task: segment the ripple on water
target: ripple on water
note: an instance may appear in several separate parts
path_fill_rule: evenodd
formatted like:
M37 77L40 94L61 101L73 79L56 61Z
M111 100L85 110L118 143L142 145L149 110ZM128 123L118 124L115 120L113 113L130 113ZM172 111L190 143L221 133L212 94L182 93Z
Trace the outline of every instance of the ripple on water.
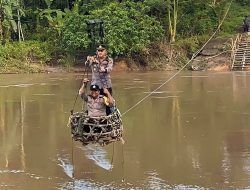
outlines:
M24 170L0 170L0 174L7 173L16 173L14 174L19 173L24 173Z

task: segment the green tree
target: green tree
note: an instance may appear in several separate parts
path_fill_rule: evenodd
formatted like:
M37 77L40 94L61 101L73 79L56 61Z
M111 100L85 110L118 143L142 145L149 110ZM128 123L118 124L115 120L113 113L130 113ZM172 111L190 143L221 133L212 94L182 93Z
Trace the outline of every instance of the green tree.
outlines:
M119 55L130 54L134 52L138 52L144 48L145 48L151 43L159 39L163 36L163 30L158 21L153 17L148 16L149 7L145 6L144 4L139 2L137 3L126 1L121 3L115 2L109 4L101 9L93 10L91 13L94 18L101 18L104 20L105 30L105 40L109 47L109 51L114 54Z
M1 0L0 3L0 39L2 44L9 40L11 31L17 32L17 25L14 16L16 16L17 12L17 11L22 15L24 15L24 13L20 5L19 1L15 0Z
M75 50L83 50L88 48L90 43L91 43L89 38L88 37L86 21L87 17L83 15L80 15L76 12L72 12L66 19L65 17L65 22L63 27L62 28L62 33L60 43L63 50L72 54L73 54L77 51Z
M58 10L47 8L49 9L42 10L39 14L40 18L46 18L48 22L49 26L57 32L58 36L60 36L61 32L61 28L63 27L64 23L64 18L65 20L64 15L65 17L66 13L60 10Z
M212 11L211 6L209 6L212 1L210 0L198 1L200 0L192 0L187 2L183 1L181 4L180 9L181 14L179 17L179 19L177 27L178 34L183 37L186 37L196 35L208 34L212 32L216 26L217 22L217 17L213 10Z
M214 0L210 3L208 3L208 5L211 9L210 19L211 18L215 18L217 23L217 27L219 25L221 21L225 14L227 7L228 9L228 4L231 3L227 0Z

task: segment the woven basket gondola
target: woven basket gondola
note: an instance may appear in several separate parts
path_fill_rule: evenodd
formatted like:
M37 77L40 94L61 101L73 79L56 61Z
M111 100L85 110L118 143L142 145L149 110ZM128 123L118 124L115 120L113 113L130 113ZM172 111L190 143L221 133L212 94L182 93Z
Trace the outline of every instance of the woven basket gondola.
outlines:
M76 112L69 116L69 127L71 127L71 131L73 139L76 141L81 141L84 146L89 144L90 143L98 143L103 146L109 144L109 143L122 140L123 125L122 124L121 115L118 109L116 108L110 115L106 116L94 117L90 117L87 115L87 111L81 112Z

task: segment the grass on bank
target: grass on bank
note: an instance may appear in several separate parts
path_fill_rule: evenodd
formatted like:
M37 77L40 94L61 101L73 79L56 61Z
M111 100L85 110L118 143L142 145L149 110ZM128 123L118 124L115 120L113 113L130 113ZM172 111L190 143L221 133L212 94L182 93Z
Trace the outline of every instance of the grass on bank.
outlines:
M8 43L4 45L0 45L0 73L35 73L42 72L46 63L46 62L50 60L50 54L48 48L47 42L29 41L19 43L19 42Z

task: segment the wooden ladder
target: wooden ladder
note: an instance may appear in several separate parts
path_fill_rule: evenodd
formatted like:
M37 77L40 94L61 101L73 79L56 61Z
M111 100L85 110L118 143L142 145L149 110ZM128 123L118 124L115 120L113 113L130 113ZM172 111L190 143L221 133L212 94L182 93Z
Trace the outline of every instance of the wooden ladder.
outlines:
M250 41L248 36L245 36L247 37L241 39L238 43L236 50L234 52L232 68L232 70L250 70Z

